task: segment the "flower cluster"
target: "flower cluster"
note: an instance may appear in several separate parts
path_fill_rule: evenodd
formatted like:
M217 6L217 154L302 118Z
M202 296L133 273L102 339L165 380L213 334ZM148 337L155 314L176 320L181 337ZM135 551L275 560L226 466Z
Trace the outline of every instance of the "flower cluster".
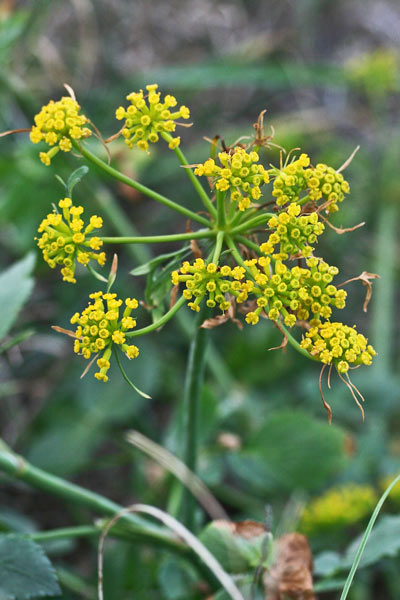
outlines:
M342 202L345 194L350 193L350 188L349 184L344 178L342 174L325 164L319 162L313 170L307 181L309 191L308 193L311 200L316 201L322 198L326 201L326 210L331 213L338 210L338 203Z
M179 271L172 272L172 281L174 285L184 282L186 287L182 295L188 300L195 300L188 303L189 308L197 312L200 310L200 304L206 294L208 297L206 303L208 307L214 308L218 303L219 308L223 311L227 310L230 306L230 302L226 298L226 294L230 294L237 295L241 289L241 285L240 280L244 278L245 269L238 266L232 269L227 265L219 267L213 262L206 264L203 259L197 258L192 265L186 260ZM227 278L229 277L233 278L233 281Z
M329 212L334 212L338 210L338 203L342 202L345 194L349 193L350 189L348 182L344 179L343 175L327 165L322 163L317 164L315 168L311 166L309 157L305 154L301 154L299 158L293 161L281 169L274 169L274 179L272 195L276 198L276 202L278 206L283 206L288 203L297 202L302 192L308 190L309 199L315 202L323 198L326 203L326 210Z
M66 152L70 151L72 147L72 140L78 140L91 136L91 131L86 125L89 119L84 115L79 114L80 106L75 100L70 97L62 97L61 100L55 102L52 100L46 105L42 107L41 111L34 118L35 124L32 128L30 135L31 141L36 144L42 141L52 147L48 152L40 152L40 160L47 166L49 166L53 157L57 154L59 150Z
M306 533L311 534L347 526L360 521L370 514L377 502L377 497L376 493L372 487L368 485L347 484L329 490L320 497L312 501L304 510L301 520L301 529Z
M229 190L231 201L238 203L239 210L243 211L250 206L252 200L258 200L261 196L260 186L269 181L269 175L262 165L258 164L259 158L258 154L254 151L248 153L240 147L236 147L232 153L222 152L217 155L222 166L218 166L212 157L203 164L199 164L194 171L196 175L209 177L213 179L213 182L217 190L224 192Z
M126 143L131 149L135 144L140 150L148 151L149 142L154 143L158 141L161 134L169 138L169 147L173 149L180 145L180 137L171 138L170 133L175 131L176 127L175 120L179 118L188 119L190 115L189 109L185 106L180 106L180 108L172 112L169 110L177 105L177 101L175 97L167 94L161 102L161 94L157 92L158 84L146 85L148 96L144 96L143 90L130 93L126 99L132 103L127 109L121 106L116 111L116 117L119 121L125 119L125 125L122 131Z
M101 357L96 360L99 371L94 375L97 379L104 382L108 381L107 373L110 367L110 358L114 344L120 347L129 359L136 358L139 354L139 349L134 345L128 345L126 341L126 333L136 327L136 320L131 317L131 311L139 306L136 299L126 299L124 311L120 320L120 308L123 303L114 293L104 293L100 291L89 296L93 301L80 313L75 313L71 319L71 324L76 324L74 351L88 359L94 354L102 353Z
M301 154L300 157L281 169L276 169L274 173L275 177L274 179L272 195L276 198L276 202L278 206L283 206L289 202L294 202L298 200L301 193L303 191L307 188L307 177L311 169L307 169L310 163L309 157L305 154Z
M82 206L73 206L71 198L63 198L58 204L63 213L54 212L47 215L38 228L38 232L42 234L37 243L43 254L44 259L50 267L54 268L58 265L62 266L61 271L64 281L76 283L74 276L75 272L76 262L87 266L91 259L96 261L102 267L105 263L106 257L104 252L97 252L103 244L99 237L92 235L93 231L102 227L102 218L95 215L91 217L88 225L84 229L84 221L80 218L84 210Z
M291 327L299 320L307 320L312 312L313 319L328 318L331 314L331 306L338 308L343 308L345 304L346 292L338 289L331 283L333 276L338 273L338 269L317 258L312 257L306 260L307 268L296 266L290 269L281 261L276 261L273 269L270 256L245 261L253 280L247 280L242 286L243 294L236 300L240 302L248 299L248 292L256 296L257 309L246 314L246 321L250 324L254 325L258 323L260 314L264 311L271 320L276 320L282 315L286 326ZM260 248L264 250L264 244Z
M301 209L298 204L294 203L289 205L288 209L273 217L268 222L268 228L274 232L269 236L268 242L273 246L280 243L280 252L273 255L275 259L286 260L289 256L299 254L303 257L308 257L314 249L312 245L317 241L317 237L322 234L325 228L324 224L319 221L317 213L305 214L300 216Z
M346 373L351 366L366 365L371 365L373 356L377 355L373 347L369 345L366 337L356 331L355 327L348 326L341 323L328 321L311 328L306 334L300 345L320 361L325 364L329 364L334 363L338 373Z

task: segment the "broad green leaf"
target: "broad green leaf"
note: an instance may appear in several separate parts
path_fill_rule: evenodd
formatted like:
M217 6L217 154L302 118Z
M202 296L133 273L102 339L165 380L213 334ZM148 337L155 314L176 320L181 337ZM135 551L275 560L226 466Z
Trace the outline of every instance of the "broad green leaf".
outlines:
M32 598L46 596L57 596L61 593L53 567L40 545L24 537L16 535L0 535L0 600L26 600Z
M163 594L166 600L186 600L193 595L193 591L196 584L196 574L187 562L174 558L167 558L161 565L158 574L158 578Z
M4 506L0 506L0 531L9 532L16 532L20 533L25 532L33 532L37 530L36 523L31 519L14 509Z
M380 521L372 531L369 538L368 543L365 547L360 563L359 568L366 567L376 563L383 558L388 557L394 557L398 555L400 551L400 516L388 516L381 517ZM350 568L352 564L364 534L360 534L350 545L342 556L335 552L323 552L315 558L314 565L314 573L323 576L329 576L339 572L346 571Z
M379 522L374 528L371 533L369 539L362 556L359 567L362 568L375 563L385 557L392 557L397 556L400 551L400 516L388 516L382 516ZM348 548L342 561L342 568L347 568L352 565L356 553L360 545L363 534L354 540Z
M331 591L342 590L345 584L345 579L329 579L325 580L319 581L314 585L314 593L323 593Z
M341 556L336 552L330 551L326 551L317 555L314 560L313 567L313 571L315 575L322 576L326 576L331 575L335 572L341 569L341 565L342 561Z
M29 253L25 258L11 266L0 274L0 341L8 332L14 323L19 312L31 293L33 286L33 281L31 274L35 261L35 257L33 253Z
M266 479L264 488L272 491L280 489L290 491L297 489L315 490L319 488L345 464L345 433L337 427L316 419L305 412L293 410L286 410L274 413L250 440L243 455L259 465L259 476L264 470Z

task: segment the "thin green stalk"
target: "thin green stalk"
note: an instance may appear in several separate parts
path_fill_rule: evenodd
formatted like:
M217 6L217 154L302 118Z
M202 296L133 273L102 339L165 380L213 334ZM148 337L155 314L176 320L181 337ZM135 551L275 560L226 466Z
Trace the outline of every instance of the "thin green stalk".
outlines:
M1 441L0 448L0 470L32 486L64 499L87 507L103 515L113 516L123 509L120 505L96 493L49 473L32 465L21 456L6 450L6 445ZM186 549L165 530L148 522L144 519L135 515L127 515L125 519L133 528L133 532L139 537L157 545L161 544L180 553Z
M172 209L184 215L190 219L198 222L209 227L210 223L209 220L184 207L134 180L115 169L106 163L95 155L85 147L74 141L73 144L74 148L78 151L88 160L100 168L103 172L133 188Z
M97 590L92 586L88 584L80 577L66 569L58 566L56 570L57 577L62 587L76 594L78 598L82 599L93 600L97 600Z
M225 233L223 231L219 231L217 235L216 243L213 255L212 262L216 264L218 264L220 254L221 254L222 247Z
M226 220L225 209L225 199L226 193L223 191L217 190L216 192L217 210L217 224L219 228L223 228L225 225Z
M279 325L284 332L291 346L295 349L301 354L305 357L311 360L318 362L320 362L317 358L313 356L305 349L301 347L299 343L292 335L281 321L280 320Z
M237 260L238 264L242 266L249 272L240 253L237 248L236 245L230 236L226 236L225 238L227 246L231 249L232 254L235 258Z
M103 217L107 217L107 221L121 237L130 237L134 236L139 237L139 233L132 222L121 208L113 196L105 186L102 186L95 191L94 200L101 209ZM128 246L127 251L135 262L142 263L147 262L150 258L150 250L144 245L132 245ZM86 188L89 192L89 187L86 183ZM85 179L81 182L85 185Z
M47 531L41 531L27 534L34 542L43 543L56 540L60 540L98 536L101 534L101 529L93 525L83 525L72 527L60 528Z
M188 177L199 196L204 205L213 217L216 217L217 213L215 208L203 187L197 177L189 166L189 164L184 154L179 146L173 149L181 164L185 167L184 169ZM165 132L161 134L164 139L168 142L172 141L172 136Z
M261 250L260 252L260 247L256 243L249 240L245 237L240 235L236 235L234 239L234 241L236 241L244 245L258 254L262 254Z
M400 473L392 482L382 495L374 511L368 524L355 557L340 598L340 600L346 600L349 591L366 545L376 520L385 501L390 492L400 479Z
M126 337L137 337L151 332L157 329L162 326L170 320L179 310L185 303L186 299L182 296L166 314L154 323L138 330L130 332L125 333Z
M204 319L205 308L201 308L196 323L196 329L190 347L187 365L185 386L183 399L184 415L184 434L185 438L184 457L184 461L187 467L196 475L197 469L198 441L198 423L199 405L204 378L204 370L206 351L208 336L208 330L200 327ZM194 530L195 501L189 490L185 486L182 496L182 522L190 530Z
M395 274L398 255L396 250L398 242L397 237L399 208L397 203L389 200L381 204L376 216L377 220L377 230L375 247L376 257L374 272L378 273L381 278L374 286L374 292L372 298L372 335L373 343L378 352L374 368L379 369L384 376L390 373L394 358L393 343L394 339L393 330L393 323L396 317L395 296Z
M232 228L240 224L244 220L250 219L250 217L259 213L258 209L252 208L245 211L240 211L236 212L237 205L235 202L231 202L231 210L233 207L233 215L230 211L228 217L229 222L229 226Z
M231 235L235 235L249 230L254 228L260 225L268 222L273 215L270 213L264 213L261 215L259 215L251 219L247 220L241 224L234 228L230 230Z
M176 234L170 234L150 236L120 237L99 237L104 243L117 244L127 244L150 243L159 243L174 242L195 239L204 239L216 236L216 232L211 230L201 230L196 232Z

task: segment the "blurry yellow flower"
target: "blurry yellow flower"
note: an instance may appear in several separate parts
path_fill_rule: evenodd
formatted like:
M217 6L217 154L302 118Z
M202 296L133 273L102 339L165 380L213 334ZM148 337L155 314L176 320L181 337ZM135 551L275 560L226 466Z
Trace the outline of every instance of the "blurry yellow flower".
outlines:
M374 508L378 500L376 492L372 487L367 485L347 484L331 489L321 496L311 501L304 509L301 519L301 529L308 534L321 533L327 530L345 527L360 521L370 514Z

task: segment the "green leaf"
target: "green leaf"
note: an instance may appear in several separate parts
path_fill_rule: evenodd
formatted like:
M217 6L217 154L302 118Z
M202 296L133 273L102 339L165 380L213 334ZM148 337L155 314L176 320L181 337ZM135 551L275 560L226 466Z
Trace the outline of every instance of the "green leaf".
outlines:
M396 557L400 551L400 516L388 516L381 517L379 522L372 531L369 537L368 543L365 548L359 565L359 569L375 563L385 557ZM342 561L342 568L347 568L352 565L353 561L362 539L363 535L359 535L351 544L348 548Z
M388 516L381 517L379 524L372 531L360 561L359 568L367 567L386 557L394 557L398 555L400 551L400 516ZM314 563L314 574L322 576L331 576L338 572L346 570L352 565L364 534L360 534L350 545L342 556L334 552L323 552L316 557Z
M164 262L170 258L178 257L182 259L182 255L190 253L190 248L187 246L176 251L159 255L149 261L130 271L130 274L134 276L139 276L146 275L151 272L155 270L156 267Z
M16 535L0 535L0 600L23 600L31 598L46 596L57 596L61 594L54 569L40 545L24 537Z
M158 574L158 580L164 596L166 600L186 600L193 595L193 590L196 584L196 574L188 563L176 558L169 558L164 560L160 567Z
M165 311L164 302L166 297L170 290L172 285L171 278L171 272L180 265L182 256L176 257L175 255L169 262L161 267L157 267L148 274L146 283L145 294L145 300L148 305L152 307L151 310L153 322L155 322L162 317ZM191 250L186 249L188 253Z
M20 533L27 532L33 532L37 530L36 523L31 519L14 509L4 506L0 505L0 531L9 532L16 532Z
M342 561L341 557L338 553L331 551L327 551L319 554L315 557L313 567L313 571L315 575L322 576L326 576L331 575L342 568L341 565Z
M29 253L26 257L10 267L0 274L0 340L6 335L11 328L21 308L28 298L33 288L33 280L30 276L35 262L35 257L33 253Z
M243 457L252 462L258 477L258 486L270 491L301 489L312 490L318 489L326 483L345 463L345 433L337 427L316 419L305 412L293 410L283 410L273 414L251 439L243 452ZM262 473L265 473L265 482L261 484Z
M266 532L250 539L247 539L233 532L228 522L213 522L206 527L199 536L203 543L217 559L226 570L231 573L244 573L255 568L268 558L270 545L269 534Z
M86 166L81 166L72 173L68 179L67 184L67 194L69 198L70 196L71 198L73 189L89 171L89 168Z

